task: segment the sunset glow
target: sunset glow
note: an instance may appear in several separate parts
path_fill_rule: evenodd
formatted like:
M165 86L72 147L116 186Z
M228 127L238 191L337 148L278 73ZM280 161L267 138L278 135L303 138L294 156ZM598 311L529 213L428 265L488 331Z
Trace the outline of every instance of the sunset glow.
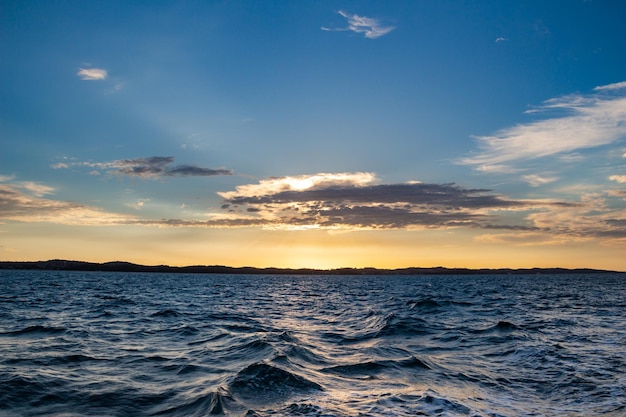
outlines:
M626 271L626 48L625 7L619 3L582 1L493 5L431 2L262 3L232 2L185 3L65 2L63 8L51 3L4 2L1 10L0 119L0 260L72 259L99 262L121 260L151 265L214 265L306 268L439 266L476 268L523 267L583 267Z

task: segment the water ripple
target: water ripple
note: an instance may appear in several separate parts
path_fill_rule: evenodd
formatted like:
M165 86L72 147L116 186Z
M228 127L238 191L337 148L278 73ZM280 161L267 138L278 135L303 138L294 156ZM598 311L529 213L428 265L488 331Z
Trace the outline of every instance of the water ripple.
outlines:
M281 416L490 416L623 416L626 412L626 308L626 281L622 275L405 277L177 275L46 271L0 271L0 415L51 416L196 416L217 415L258 417Z

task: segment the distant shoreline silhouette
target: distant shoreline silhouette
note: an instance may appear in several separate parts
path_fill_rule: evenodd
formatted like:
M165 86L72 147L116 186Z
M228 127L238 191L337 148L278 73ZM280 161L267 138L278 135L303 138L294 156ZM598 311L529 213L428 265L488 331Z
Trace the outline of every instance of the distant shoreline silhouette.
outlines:
M216 265L169 266L165 265L147 266L121 261L98 263L79 261L54 259L45 261L0 261L0 269L36 270L90 271L113 272L140 272L163 273L212 274L285 275L469 275L492 274L520 274L524 275L545 274L613 273L626 273L626 272L585 268L568 269L564 268L499 268L495 269L485 268L476 269L464 268L428 267L412 267L392 269L382 269L370 267L360 268L347 267L331 269L258 267L235 267Z

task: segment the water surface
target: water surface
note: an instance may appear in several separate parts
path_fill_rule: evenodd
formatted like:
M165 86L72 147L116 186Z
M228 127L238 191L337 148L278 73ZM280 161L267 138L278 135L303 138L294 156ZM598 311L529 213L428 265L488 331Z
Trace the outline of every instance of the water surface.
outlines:
M206 275L35 271L0 271L0 415L39 416L354 416L624 416L626 409L626 282L624 274L444 276L326 276Z

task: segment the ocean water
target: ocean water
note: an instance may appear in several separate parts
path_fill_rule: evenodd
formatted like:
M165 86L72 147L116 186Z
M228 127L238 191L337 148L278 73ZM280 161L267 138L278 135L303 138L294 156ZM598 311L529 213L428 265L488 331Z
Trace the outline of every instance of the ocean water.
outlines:
M10 416L410 416L626 416L626 275L620 274L561 275L419 276L321 276L195 275L35 271L0 271L0 415Z

